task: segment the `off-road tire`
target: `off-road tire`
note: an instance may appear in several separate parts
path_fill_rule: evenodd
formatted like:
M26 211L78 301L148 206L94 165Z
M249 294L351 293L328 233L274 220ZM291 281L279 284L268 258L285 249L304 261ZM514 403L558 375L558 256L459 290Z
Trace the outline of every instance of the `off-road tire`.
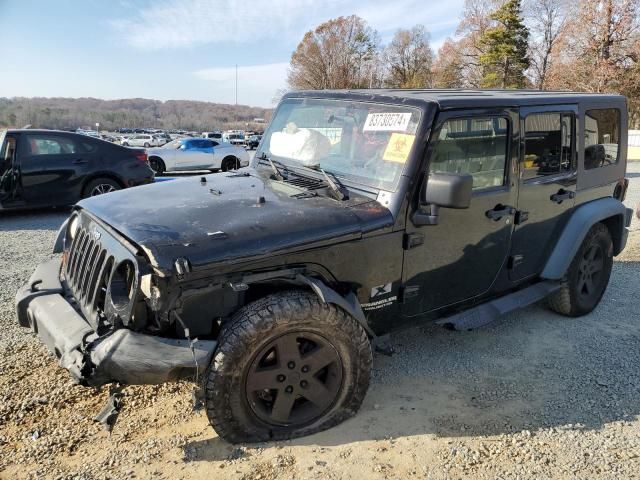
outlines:
M84 187L82 194L82 198L86 198L97 195L96 190L102 187L105 191L102 193L108 193L108 191L116 191L122 188L120 184L113 179L104 177L100 177L92 180Z
M360 407L369 386L372 358L370 342L362 326L342 309L331 304L324 304L311 292L295 290L273 294L256 301L240 309L228 323L223 325L214 357L204 378L206 412L211 425L220 437L232 443L283 440L312 434L333 427L354 415ZM316 335L328 340L340 357L342 373L340 387L327 410L308 424L294 426L270 424L260 418L249 404L246 382L255 360L270 343L293 333L301 335Z
M598 223L590 229L573 259L560 289L549 296L548 301L549 307L554 311L563 315L573 317L584 315L592 311L599 303L608 285L613 263L613 244L609 230L604 224ZM594 248L600 251L602 255L602 268L599 272L591 292L580 294L584 283L582 279L585 272L586 257Z

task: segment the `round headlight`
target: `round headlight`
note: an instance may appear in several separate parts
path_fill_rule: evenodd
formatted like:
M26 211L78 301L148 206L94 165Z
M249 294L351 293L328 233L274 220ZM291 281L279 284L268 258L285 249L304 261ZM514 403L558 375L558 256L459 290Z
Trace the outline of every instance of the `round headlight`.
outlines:
M69 224L68 231L69 239L72 240L74 239L78 229L79 223L79 219L77 215L71 219L71 220Z

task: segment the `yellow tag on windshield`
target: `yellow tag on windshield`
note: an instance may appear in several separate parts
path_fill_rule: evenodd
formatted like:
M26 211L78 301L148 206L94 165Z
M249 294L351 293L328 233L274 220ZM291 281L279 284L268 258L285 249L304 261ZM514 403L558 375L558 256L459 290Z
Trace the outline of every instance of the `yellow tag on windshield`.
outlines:
M404 164L408 157L416 135L399 133L392 133L383 156L383 160L398 163Z

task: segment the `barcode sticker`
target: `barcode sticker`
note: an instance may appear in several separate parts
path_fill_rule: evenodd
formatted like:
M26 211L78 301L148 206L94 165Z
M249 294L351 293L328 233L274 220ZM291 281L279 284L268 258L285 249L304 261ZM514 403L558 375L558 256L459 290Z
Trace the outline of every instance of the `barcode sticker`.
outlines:
M395 131L406 132L408 126L411 118L412 113L371 113L367 115L367 117L362 131Z

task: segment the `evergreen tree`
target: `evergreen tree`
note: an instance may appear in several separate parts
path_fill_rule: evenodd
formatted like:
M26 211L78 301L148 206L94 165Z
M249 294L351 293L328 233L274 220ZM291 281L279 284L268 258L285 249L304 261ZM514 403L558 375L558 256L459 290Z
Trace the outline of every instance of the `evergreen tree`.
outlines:
M483 51L479 58L483 73L481 86L487 88L523 88L526 84L525 72L529 66L528 49L529 32L523 21L520 0L508 0L490 16L496 25L485 31L480 40Z

